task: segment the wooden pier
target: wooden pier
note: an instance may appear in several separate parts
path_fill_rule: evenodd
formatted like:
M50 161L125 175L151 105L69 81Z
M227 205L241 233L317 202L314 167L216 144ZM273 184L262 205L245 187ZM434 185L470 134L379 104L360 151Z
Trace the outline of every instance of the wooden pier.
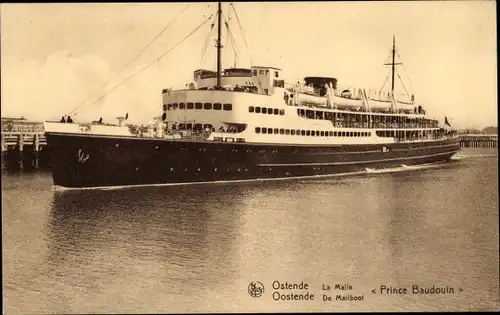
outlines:
M497 148L498 142L498 135L494 134L460 134L460 146L463 148Z
M17 169L30 169L44 167L48 166L48 153L46 149L47 145L46 139L43 131L2 131L1 134L2 158L2 168Z
M32 169L48 167L48 155L47 145L42 122L28 120L24 118L11 118L1 117L1 142L2 154L1 158L2 164L2 168L15 169Z

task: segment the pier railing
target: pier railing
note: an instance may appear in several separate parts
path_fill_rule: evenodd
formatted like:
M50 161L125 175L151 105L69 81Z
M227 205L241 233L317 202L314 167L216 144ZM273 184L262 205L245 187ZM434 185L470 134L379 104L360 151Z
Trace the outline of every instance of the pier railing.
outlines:
M460 146L467 148L477 148L481 147L486 148L498 148L498 135L494 134L460 134Z
M1 131L1 137L2 153L10 148L8 147L18 147L22 152L25 146L33 146L35 151L39 151L42 147L47 145L46 138L43 131Z

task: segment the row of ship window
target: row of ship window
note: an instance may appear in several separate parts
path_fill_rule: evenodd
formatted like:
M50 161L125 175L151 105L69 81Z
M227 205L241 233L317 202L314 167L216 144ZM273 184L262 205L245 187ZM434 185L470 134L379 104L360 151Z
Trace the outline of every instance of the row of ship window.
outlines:
M301 117L312 119L325 120L329 120L335 122L341 122L343 127L356 128L362 127L367 128L370 124L378 128L406 128L410 127L415 128L433 128L438 126L438 121L433 119L408 117L400 114L382 114L363 112L353 112L349 113L341 112L332 112L317 110L311 110L297 109L297 114Z
M292 135L307 136L338 137L371 137L371 132L335 131L327 131L309 130L305 130L283 129L275 128L255 127L255 133L260 134L260 133L265 134L269 134Z
M249 112L252 113L259 113L273 115L271 114L278 115L284 115L285 113L284 109L269 108L263 107L258 107L250 106L249 108Z
M186 103L180 103L164 104L163 107L163 111L181 109L181 110L186 109L195 109L199 110L203 109L206 110L223 110L228 111L232 110L232 104L210 103L205 103L197 102L195 103L190 102Z

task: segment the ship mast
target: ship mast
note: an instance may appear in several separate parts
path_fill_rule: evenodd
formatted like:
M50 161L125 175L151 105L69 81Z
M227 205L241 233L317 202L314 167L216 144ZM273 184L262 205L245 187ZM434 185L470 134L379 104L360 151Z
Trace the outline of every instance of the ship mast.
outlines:
M222 6L221 2L218 2L218 14L217 12L218 18L218 27L217 48L217 81L216 86L219 87L221 86L221 72L222 64L221 51L222 47L221 42L222 20Z
M395 67L396 65L400 65L403 63L396 63L395 60L396 47L395 44L395 37L393 34L393 38L392 57L392 62L384 65L391 65L392 67L392 71L391 90L394 95L395 83Z

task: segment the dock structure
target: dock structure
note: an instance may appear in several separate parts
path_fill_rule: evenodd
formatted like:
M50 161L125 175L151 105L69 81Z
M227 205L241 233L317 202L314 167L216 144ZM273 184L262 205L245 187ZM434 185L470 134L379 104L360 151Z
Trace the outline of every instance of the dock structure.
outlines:
M498 134L460 134L460 146L463 148L498 148Z
M37 122L29 121L23 118L2 118L1 134L2 162L2 168L17 169L28 169L44 167L48 165L48 154L47 145L42 122Z

